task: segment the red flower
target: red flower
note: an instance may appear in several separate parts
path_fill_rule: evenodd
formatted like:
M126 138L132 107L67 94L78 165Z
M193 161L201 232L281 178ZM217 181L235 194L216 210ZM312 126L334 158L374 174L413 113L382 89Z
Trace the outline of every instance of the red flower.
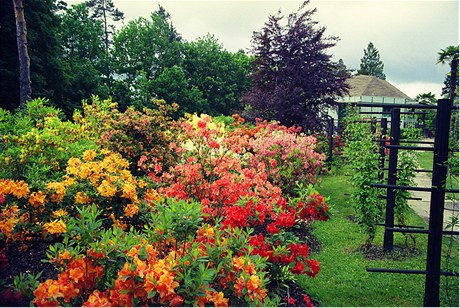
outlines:
M313 303L311 301L310 297L308 295L304 294L303 295L303 299L305 303L305 306L310 307L314 307Z
M315 277L319 271L320 269L320 265L318 261L312 259L308 259L310 260L307 260L307 264L310 270L309 272L308 270L304 273L312 277Z
M304 265L301 261L297 261L297 262L293 268L289 270L293 273L296 274L301 274L304 270L305 266Z
M288 298L287 297L283 299L289 304L287 305L294 306L296 304L296 300L293 298L292 297Z
M270 234L275 234L279 232L279 227L278 229L275 223L272 223L268 225L266 229Z

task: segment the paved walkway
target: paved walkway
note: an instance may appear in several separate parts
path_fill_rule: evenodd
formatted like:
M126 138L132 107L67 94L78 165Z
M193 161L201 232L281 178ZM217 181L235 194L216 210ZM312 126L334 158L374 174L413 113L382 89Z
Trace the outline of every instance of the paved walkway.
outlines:
M423 200L409 200L409 202L416 213L424 219L428 223L429 219L430 201L430 192L411 191L413 198L420 198ZM451 221L451 217L455 215L458 219L459 212L458 194L446 193L446 199L453 196L458 200L453 201L449 200L445 200L444 218L443 220L445 228L447 223ZM432 187L432 181L430 177L425 173L417 172L415 178L416 186L421 187ZM459 229L457 225L454 230L458 231ZM425 144L419 146L427 146ZM428 138L427 141L431 141ZM448 230L452 230L450 227Z

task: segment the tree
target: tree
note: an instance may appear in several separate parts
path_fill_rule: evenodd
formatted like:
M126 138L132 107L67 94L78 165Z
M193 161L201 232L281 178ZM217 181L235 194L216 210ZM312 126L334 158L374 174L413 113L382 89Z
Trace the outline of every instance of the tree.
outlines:
M20 99L19 104L20 108L24 108L27 101L31 99L31 91L30 68L30 59L28 54L27 45L27 29L24 11L24 5L22 0L13 0L16 24L16 29L17 43L19 62L19 79Z
M249 90L250 83L249 76L251 58L242 51L235 53L228 52L214 36L209 34L192 42L184 44L184 67L191 85L195 87L203 93L203 97L208 102L204 109L193 110L196 112L205 112L212 115L229 115L241 109L241 105L240 100L243 94Z
M270 16L267 22L260 32L255 32L252 38L253 52L255 56L251 78L252 88L243 98L243 102L248 105L248 116L279 120L284 126L299 125L305 130L315 130L321 127L328 108L334 105L337 96L343 96L347 91L348 87L345 82L349 77L348 72L331 60L331 55L327 54L327 50L335 45L338 37L324 37L325 27L317 27L317 23L311 19L316 9L305 9L309 1L305 1L297 12L288 15L286 26L281 24L283 18L280 12L275 16Z
M380 58L379 52L372 42L370 42L367 47L364 51L364 55L361 60L360 69L358 70L358 74L373 76L383 80L387 79L383 71L384 69L384 65Z
M112 53L113 59L116 65L115 71L118 75L117 87L124 89L124 93L118 94L114 92L114 97L120 101L129 101L131 97L130 89L132 89L140 72L144 71L147 81L154 80L162 73L165 68L170 68L176 65L181 66L182 59L181 42L181 38L170 21L170 15L160 6L158 10L154 12L150 15L150 19L143 18L139 18L130 22L120 30L114 38L114 47ZM154 92L151 97L155 97Z
M445 83L444 81L445 86L442 94L448 96L448 98L453 99L458 96L459 76L458 74L459 70L459 45L455 46L449 46L445 49L442 49L438 54L438 63L444 64L448 63L450 67L450 71L446 78Z
M85 2L87 6L93 13L91 17L95 20L102 20L104 31L105 52L108 54L111 41L111 37L114 32L114 25L109 25L109 18L116 22L124 19L124 13L118 10L114 5L112 0L89 0Z
M104 31L102 22L98 20L94 21L90 17L88 9L84 3L73 5L73 6L60 15L61 22L58 33L58 39L62 50L61 65L66 76L66 85L63 90L66 104L61 108L68 114L72 114L74 108L78 107L83 99L89 98L93 93L101 96L108 95L108 91L102 81L103 69L105 56L103 36Z
M436 111L433 109L426 109L428 110L424 110L425 114L417 116L418 120L424 122L424 127L432 131L436 130L435 129L436 117ZM435 105L437 104L437 100L434 93L429 92L427 93L418 94L415 98L415 101L420 104L429 105Z

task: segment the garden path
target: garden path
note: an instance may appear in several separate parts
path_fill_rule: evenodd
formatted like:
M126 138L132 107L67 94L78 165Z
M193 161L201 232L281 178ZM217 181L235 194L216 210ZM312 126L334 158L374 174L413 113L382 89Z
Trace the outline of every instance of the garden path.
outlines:
M430 199L430 192L413 191L411 195L415 198L421 198L421 200L409 200L409 202L416 213L421 217L428 223L429 219ZM451 217L455 215L458 219L459 209L458 198L455 200L448 200L446 197L445 203L444 218L443 220L445 229L447 223L451 221ZM426 173L418 172L416 175L415 180L416 186L421 187L431 187L432 181L430 177ZM453 230L459 231L458 225L453 228ZM423 141L433 141L433 139L427 139ZM447 198L453 194L446 194ZM419 146L427 146L425 144Z

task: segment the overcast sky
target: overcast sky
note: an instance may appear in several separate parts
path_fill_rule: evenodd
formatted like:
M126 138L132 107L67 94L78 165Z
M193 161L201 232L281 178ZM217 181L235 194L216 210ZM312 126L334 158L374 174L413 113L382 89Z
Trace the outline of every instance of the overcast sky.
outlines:
M381 59L384 63L384 71L389 81L411 97L430 91L439 97L445 76L449 69L447 65L436 64L438 51L450 45L458 45L458 20L459 10L458 1L411 1L369 0L363 1L311 0L309 7L318 9L313 19L326 28L326 35L338 36L340 40L335 47L328 50L335 60L342 59L348 68L358 69L363 51L371 41L379 51ZM185 40L191 41L208 33L213 34L228 51L250 50L252 32L261 30L269 15L275 15L280 8L284 16L297 10L302 1L218 1L171 0L167 1L139 0L114 0L115 6L125 13L125 23L141 16L148 18L151 12L157 9L160 3L171 15L172 23ZM69 5L76 1L68 1Z

